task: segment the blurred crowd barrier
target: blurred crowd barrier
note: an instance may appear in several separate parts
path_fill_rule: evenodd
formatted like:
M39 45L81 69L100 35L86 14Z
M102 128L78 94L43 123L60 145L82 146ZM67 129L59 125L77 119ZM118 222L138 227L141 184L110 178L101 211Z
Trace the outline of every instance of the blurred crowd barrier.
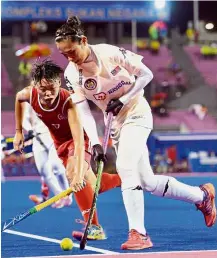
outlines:
M217 172L217 134L215 133L206 134L198 133L185 134L171 133L172 134L164 133L152 133L148 140L148 144L150 156L150 160L155 174L158 174L184 172ZM29 144L24 150L23 154L15 153L10 154L9 150L13 149L12 142L13 138L6 138L6 142L7 144L3 151L4 155L2 162L2 166L5 177L22 176L37 176L38 174L35 164L33 155L31 141ZM116 173L116 169L115 165L116 157L115 151L112 147L112 142L110 139L109 143L108 154L108 161L105 167L105 171L112 173Z
M155 173L162 173L191 172L217 172L217 133L185 133L187 134L173 133L170 134L166 133L153 133L149 139L148 146L149 144L150 157L151 163L153 167Z

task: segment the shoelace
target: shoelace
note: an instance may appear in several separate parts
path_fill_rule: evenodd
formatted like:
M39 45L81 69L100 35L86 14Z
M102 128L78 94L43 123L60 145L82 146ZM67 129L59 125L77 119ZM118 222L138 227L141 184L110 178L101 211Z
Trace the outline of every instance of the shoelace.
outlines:
M75 219L75 221L76 223L84 225L85 226L81 229L84 231L86 226L86 222L80 219ZM90 230L89 228L89 232L88 234L92 233L90 234L94 234L96 230L97 229L93 228Z
M212 205L210 199L211 198L206 198L208 199L204 201L204 205L203 210L205 214L206 215L210 215L212 212Z
M209 195L209 194L205 188L201 187L201 189L205 192L206 196L204 201L203 202L201 206L202 206L201 209L205 215L210 215L212 212L212 208L211 199Z
M129 238L133 240L137 240L140 239L140 235L137 231L133 230L132 229L129 233Z

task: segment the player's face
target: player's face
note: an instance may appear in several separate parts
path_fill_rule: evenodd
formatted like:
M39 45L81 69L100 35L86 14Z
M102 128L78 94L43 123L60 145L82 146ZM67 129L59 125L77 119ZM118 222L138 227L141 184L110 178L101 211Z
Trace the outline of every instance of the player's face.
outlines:
M36 85L36 89L37 88L40 100L40 102L44 105L48 107L51 107L54 103L58 96L60 90L61 82L60 78L56 78L58 79L50 80L42 79L41 82Z
M89 54L90 52L89 47L88 49L87 39L86 37L82 37L81 42L73 42L69 39L64 40L60 42L56 42L56 45L61 54L65 56L68 60L68 61L73 62L79 65L81 65L85 60Z

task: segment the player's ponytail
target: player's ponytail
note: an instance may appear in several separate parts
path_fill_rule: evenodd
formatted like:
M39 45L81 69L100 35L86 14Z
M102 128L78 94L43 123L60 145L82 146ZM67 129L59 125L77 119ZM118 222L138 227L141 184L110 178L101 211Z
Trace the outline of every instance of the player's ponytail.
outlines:
M67 19L66 23L61 26L56 32L55 42L60 42L66 39L69 39L73 41L80 41L82 36L83 36L84 32L81 26L81 22L79 18L76 16L72 16Z
M69 17L66 22L66 24L67 24L71 27L77 28L76 27L78 28L76 29L80 29L81 23L80 19L76 16L71 16L73 17Z

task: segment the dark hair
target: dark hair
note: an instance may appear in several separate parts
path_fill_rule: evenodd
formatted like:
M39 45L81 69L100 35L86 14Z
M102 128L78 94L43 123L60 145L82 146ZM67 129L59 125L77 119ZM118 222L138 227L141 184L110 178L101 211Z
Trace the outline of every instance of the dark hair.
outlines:
M71 39L72 41L76 41L80 42L81 38L81 37L84 33L84 31L82 27L81 28L81 23L80 19L76 16L72 16L67 19L66 23L65 23L56 31L55 40L57 42L59 42L66 39Z
M55 79L59 77L62 72L63 74L63 69L52 61L50 60L44 60L40 62L38 60L34 65L34 67L31 74L32 78L32 80L36 83L42 82L41 81L42 79L51 80Z

